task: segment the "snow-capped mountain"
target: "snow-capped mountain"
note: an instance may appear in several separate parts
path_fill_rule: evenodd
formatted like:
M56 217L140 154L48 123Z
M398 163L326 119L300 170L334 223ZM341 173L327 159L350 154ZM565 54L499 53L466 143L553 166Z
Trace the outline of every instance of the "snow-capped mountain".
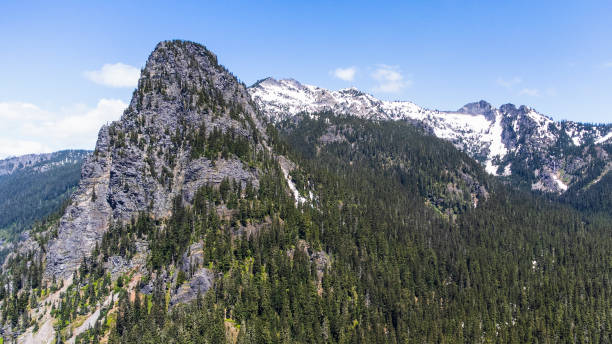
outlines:
M256 83L248 89L252 98L271 121L277 122L302 113L312 114L327 111L342 115L350 115L373 120L405 120L420 125L436 136L448 140L484 165L488 173L505 176L534 189L562 193L582 177L594 162L604 162L606 174L611 165L609 151L605 149L612 141L612 126L586 124L568 121L557 122L527 106L503 105L498 109L484 101L468 104L456 111L442 111L426 109L408 101L384 101L353 88L333 91L314 86L302 84L292 79L278 80L267 78Z

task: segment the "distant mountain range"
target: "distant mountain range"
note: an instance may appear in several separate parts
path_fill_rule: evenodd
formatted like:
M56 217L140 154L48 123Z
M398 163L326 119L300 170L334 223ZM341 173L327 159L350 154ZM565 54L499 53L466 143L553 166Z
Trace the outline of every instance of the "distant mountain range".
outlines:
M81 167L84 160L92 152L81 150L66 150L53 153L37 154L32 154L0 160L0 232L5 238L17 235L36 221L40 220L54 212L59 210L60 206L66 201L79 182L81 173Z
M583 186L596 182L612 168L610 145L612 141L612 124L588 124L569 121L557 122L527 106L503 105L498 109L485 101L467 104L456 111L442 111L426 109L408 101L383 101L354 88L332 91L314 86L302 84L292 79L278 80L267 78L256 83L249 88L249 92L264 114L273 122L280 122L301 113L314 114L324 112L375 120L408 121L441 138L448 140L482 164L490 174L502 176L525 188L563 194L574 186Z

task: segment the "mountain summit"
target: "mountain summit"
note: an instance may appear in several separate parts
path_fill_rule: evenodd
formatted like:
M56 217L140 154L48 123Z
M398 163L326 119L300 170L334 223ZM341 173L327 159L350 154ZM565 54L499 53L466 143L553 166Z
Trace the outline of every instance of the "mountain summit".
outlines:
M491 113L494 108L491 104L483 100L478 101L480 102L469 103L465 105L456 112L461 113L477 115L486 115L490 113Z
M51 242L45 272L48 277L69 277L90 253L112 221L126 221L140 212L146 211L159 218L170 215L174 198L179 197L191 202L198 188L207 183L219 184L225 176L244 183L257 183L256 171L248 167L234 154L226 154L213 164L219 152L209 149L206 153L199 138L214 135L221 141L226 134L245 147L250 143L261 149L261 139L265 138L254 107L244 86L219 63L215 55L199 44L181 41L160 42L147 60L131 102L120 120L101 128L93 157L83 166L83 177L59 226L57 238ZM238 155L247 154L246 147L241 149Z

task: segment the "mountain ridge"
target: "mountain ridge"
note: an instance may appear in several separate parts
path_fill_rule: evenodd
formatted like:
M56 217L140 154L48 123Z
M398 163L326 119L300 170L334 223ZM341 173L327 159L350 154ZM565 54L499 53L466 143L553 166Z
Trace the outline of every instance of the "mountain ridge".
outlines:
M92 151L88 150L69 149L48 153L35 153L8 157L0 160L0 176L9 175L17 171L30 167L35 167L38 172L43 171L52 166L59 166L64 163L74 162L83 158ZM59 156L61 159L57 159Z
M353 88L333 91L314 86L302 84L293 79L278 80L266 77L248 88L254 100L272 122L278 122L303 112L312 114L327 111L374 120L401 120L420 125L433 134L449 141L483 164L489 174L505 176L529 174L517 182L531 189L563 194L571 185L580 181L589 161L600 158L595 154L571 152L575 157L567 158L568 151L577 148L612 143L612 124L597 125L568 121L557 122L525 105L504 104L497 108L483 100L467 104L456 111L429 110L408 101L382 101L371 95ZM605 153L604 162L612 164L609 156Z

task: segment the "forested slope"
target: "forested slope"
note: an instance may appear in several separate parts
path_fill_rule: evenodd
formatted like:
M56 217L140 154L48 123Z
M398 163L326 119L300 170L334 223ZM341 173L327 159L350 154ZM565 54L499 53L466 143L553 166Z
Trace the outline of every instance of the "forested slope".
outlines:
M164 317L164 286L145 299L155 311L146 311L142 302L121 301L116 328L111 330L111 342L153 342L160 337L169 342L216 340L242 343L323 342L391 343L396 342L568 342L581 341L604 342L610 337L611 313L610 218L591 218L562 205L511 190L485 175L477 164L445 142L423 134L409 125L320 116L318 120L304 119L297 125L285 125L282 138L270 130L277 152L289 155L300 167L291 173L296 186L308 201L296 210L293 200L268 187L283 183L280 171L274 172L276 183L264 183L256 196L238 196L241 218L220 223L221 231L214 231L214 215L206 220L197 206L188 209L181 226L195 222L195 237L205 237L206 261L219 276L212 290L185 307L175 308ZM259 224L267 216L277 220L254 235L231 236L233 220ZM450 197L457 189L470 194L485 187L476 208L471 197ZM206 191L201 198L226 202L214 192ZM252 213L248 204L267 204L266 211L256 207Z
M63 203L67 200L79 181L83 159L90 153L86 151L63 151L55 153L40 155L44 157L40 159L29 158L36 161L31 164L18 163L19 158L7 160L16 160L14 168L8 173L0 175L0 232L7 238L13 237L29 227L32 223L45 217L58 210Z

